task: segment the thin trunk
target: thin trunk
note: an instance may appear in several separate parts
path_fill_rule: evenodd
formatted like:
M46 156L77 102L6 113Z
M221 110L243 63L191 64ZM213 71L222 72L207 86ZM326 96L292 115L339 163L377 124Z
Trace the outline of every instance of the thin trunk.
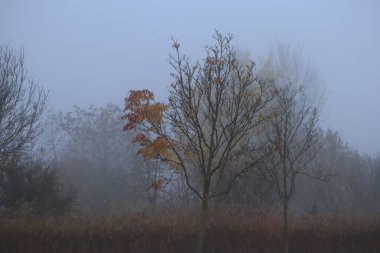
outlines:
M209 202L208 195L208 189L206 193L205 191L203 194L202 204L202 208L201 212L200 221L198 229L198 236L197 240L196 253L203 253L204 251L204 241L206 233L208 218L208 200Z
M158 189L154 187L153 190L153 194L151 198L152 210L155 214L156 210L158 194ZM157 182L158 178L158 160L156 160L156 162L154 172L154 177L153 182Z
M283 202L283 223L283 251L284 253L288 253L289 249L288 240L288 201L285 199Z
M283 253L288 253L288 199L289 201L288 197L287 176L287 172L285 163L283 160L283 191L283 216Z
M158 191L159 190L155 189L154 190L151 202L152 206L152 210L154 214L156 211L156 206L157 206L156 202L157 202Z

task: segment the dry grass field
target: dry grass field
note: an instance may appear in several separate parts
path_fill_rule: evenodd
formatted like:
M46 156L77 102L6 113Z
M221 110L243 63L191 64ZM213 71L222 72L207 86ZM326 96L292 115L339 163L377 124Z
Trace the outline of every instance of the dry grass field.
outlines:
M156 253L193 252L196 239L196 212L192 210L175 209L170 211L164 211L153 214L149 212L137 213L128 213L116 212L112 214L73 214L69 216L61 217L19 218L4 218L0 220L0 252L29 253L70 253L74 252L83 253L107 252L112 253ZM346 215L332 216L315 215L290 219L290 253L320 253L373 253L380 252L380 217L351 217ZM232 210L218 211L211 214L206 241L207 252L212 253L232 252L236 253L255 252L269 253L280 252L282 226L280 217L253 211Z

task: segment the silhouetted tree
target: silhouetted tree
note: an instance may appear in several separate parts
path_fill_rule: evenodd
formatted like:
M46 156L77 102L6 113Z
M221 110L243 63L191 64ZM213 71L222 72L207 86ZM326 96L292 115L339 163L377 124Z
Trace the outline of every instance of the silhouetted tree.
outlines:
M16 51L5 45L0 45L0 163L8 159L13 158L30 150L35 139L41 129L40 119L45 108L47 97L47 93L32 79L28 77L24 61L24 50Z
M137 130L134 141L140 144L139 154L146 159L157 159L163 161L171 168L184 176L186 184L194 193L201 202L201 212L196 252L203 251L204 240L208 221L208 213L209 201L221 195L229 193L235 180L254 166L260 158L251 161L243 166L238 170L231 170L235 162L244 157L256 148L255 141L256 128L262 125L267 116L264 109L273 98L274 92L267 83L257 78L254 73L255 64L251 61L245 64L239 63L236 56L236 52L231 45L232 35L224 36L216 31L213 37L216 43L206 48L206 56L201 63L192 64L189 58L179 53L180 44L175 40L173 46L175 53L169 60L174 72L172 76L174 80L171 86L168 104L159 103L154 101L154 94L147 90L130 91L129 95L125 100L125 113L124 118L128 121L123 130Z

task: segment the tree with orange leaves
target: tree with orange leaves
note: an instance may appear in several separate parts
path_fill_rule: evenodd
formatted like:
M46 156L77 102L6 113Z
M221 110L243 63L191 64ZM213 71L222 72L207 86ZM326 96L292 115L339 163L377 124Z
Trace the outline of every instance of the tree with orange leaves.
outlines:
M234 182L261 161L262 157L248 160L247 157L252 157L252 152L259 148L256 141L258 130L268 118L268 105L274 97L276 92L270 87L269 83L258 78L254 72L255 65L252 61L247 64L240 63L237 58L236 52L231 45L232 35L224 36L216 31L213 37L216 43L206 48L206 58L193 64L188 57L179 53L180 44L175 40L173 46L175 54L170 56L170 64L174 70L171 75L174 79L171 85L168 105L154 101L154 93L148 90L131 90L125 101L125 113L123 117L127 122L123 130L136 130L134 141L140 145L139 154L146 159L157 159L167 164L168 168L184 175L186 185L191 189L201 202L201 213L199 223L199 231L197 241L196 252L202 252L207 226L209 201L223 194L228 194ZM245 164L238 171L230 169L235 161L246 160Z

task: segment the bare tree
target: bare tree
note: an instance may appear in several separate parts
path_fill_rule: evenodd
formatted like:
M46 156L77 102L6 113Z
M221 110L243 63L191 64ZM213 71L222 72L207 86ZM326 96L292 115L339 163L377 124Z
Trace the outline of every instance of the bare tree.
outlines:
M47 101L47 92L42 88L32 79L28 78L27 71L24 62L24 50L16 51L5 45L0 45L0 161L15 157L30 149L33 145L33 142L38 134L41 126L40 121L43 112Z
M246 164L238 170L231 170L235 162L245 158L256 146L251 144L256 140L255 130L264 123L266 116L265 111L266 107L273 98L275 92L271 90L267 82L259 80L254 73L255 64L251 61L246 64L239 63L236 56L236 52L231 45L232 35L224 36L217 31L213 37L216 41L215 45L206 48L206 56L201 63L192 64L189 58L180 54L178 41L174 41L173 47L176 53L170 58L170 63L174 70L168 105L154 102L154 94L148 90L136 91L131 91L125 102L125 113L124 118L128 120L124 130L135 130L139 132L134 140L142 146L139 152L146 159L158 159L165 162L176 172L183 174L187 185L194 193L201 202L201 211L196 252L202 252L207 225L209 201L223 194L228 194L235 180L250 169L258 162L259 158Z
M297 175L302 174L317 177L321 175L314 175L311 171L311 163L317 154L318 146L318 138L320 135L320 130L317 124L319 118L318 111L313 101L307 95L305 88L310 82L315 81L313 72L308 69L303 69L302 61L299 55L280 44L276 55L272 55L270 60L272 61L272 77L278 90L278 93L272 105L275 110L265 129L265 142L270 144L267 151L271 154L264 165L259 168L259 170L266 180L273 186L283 205L283 219L284 223L283 240L283 252L288 253L288 203L294 194L296 186L295 184Z

